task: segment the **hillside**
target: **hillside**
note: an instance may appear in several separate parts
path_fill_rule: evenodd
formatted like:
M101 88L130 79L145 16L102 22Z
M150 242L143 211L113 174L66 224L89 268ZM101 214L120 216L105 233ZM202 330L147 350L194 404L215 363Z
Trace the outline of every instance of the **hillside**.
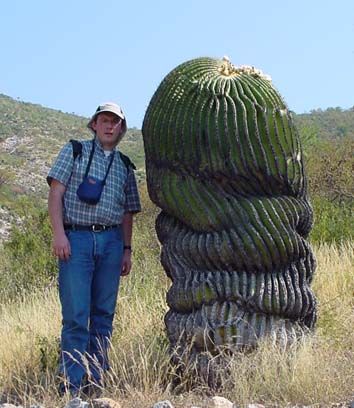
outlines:
M295 119L300 131L306 128L311 128L316 133L318 138L325 139L337 139L349 137L354 137L354 106L348 110L344 110L339 107L322 110L321 109L313 110L308 114L296 115Z

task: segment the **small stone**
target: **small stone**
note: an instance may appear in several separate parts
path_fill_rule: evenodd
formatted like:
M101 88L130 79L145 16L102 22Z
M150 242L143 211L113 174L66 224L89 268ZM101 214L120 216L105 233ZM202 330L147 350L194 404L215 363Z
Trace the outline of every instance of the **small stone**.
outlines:
M12 404L4 403L5 404L0 404L0 408L24 408L21 406L16 406Z
M264 405L255 403L256 404L248 404L247 408L265 408L265 407Z
M92 407L95 408L121 408L121 404L109 398L98 398L93 400L92 401Z
M88 408L89 406L89 404L81 399L82 398L76 397L69 401L65 406L65 408Z
M218 396L215 396L211 398L211 403L214 404L210 406L213 408L236 408L234 404L226 398Z
M174 408L172 404L169 400L164 400L166 401L161 401L154 404L153 407L154 408Z

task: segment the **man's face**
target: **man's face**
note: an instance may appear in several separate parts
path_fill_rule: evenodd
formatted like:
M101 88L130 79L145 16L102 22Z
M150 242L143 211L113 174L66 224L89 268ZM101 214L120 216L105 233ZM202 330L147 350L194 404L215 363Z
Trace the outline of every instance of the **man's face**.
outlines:
M113 113L109 112L103 112L98 115L96 119L97 120L92 123L92 127L96 133L96 135L101 144L104 149L109 150L113 149L117 145L122 128L123 120Z

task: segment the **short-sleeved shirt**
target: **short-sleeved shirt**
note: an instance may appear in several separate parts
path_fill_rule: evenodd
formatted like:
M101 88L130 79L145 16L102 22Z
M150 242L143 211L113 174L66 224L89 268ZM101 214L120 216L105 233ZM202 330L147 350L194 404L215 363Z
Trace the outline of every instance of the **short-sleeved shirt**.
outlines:
M81 201L77 195L77 190L84 177L92 146L92 140L79 141L82 145L82 153L74 159L73 154L73 147L70 142L64 145L48 175L47 179L49 184L53 178L66 186L66 190L64 194L63 211L63 219L65 224L69 224L90 225L94 224L111 225L121 224L124 213L129 212L135 213L141 211L139 195L134 171L131 167L127 168L120 155L117 149L107 156L98 140L94 139L95 149L94 154L88 175L103 181L111 159L111 155L114 154L114 158L105 183L100 200L95 206Z

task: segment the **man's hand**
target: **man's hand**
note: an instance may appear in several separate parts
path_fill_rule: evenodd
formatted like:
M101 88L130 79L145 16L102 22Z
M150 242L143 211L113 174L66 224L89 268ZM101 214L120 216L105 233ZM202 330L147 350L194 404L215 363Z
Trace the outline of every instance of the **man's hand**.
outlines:
M126 276L130 273L132 264L131 259L131 251L129 250L124 250L123 255L121 272L121 276Z
M70 244L68 239L65 234L54 234L52 246L53 252L53 254L62 260L68 260L71 254L71 249Z

